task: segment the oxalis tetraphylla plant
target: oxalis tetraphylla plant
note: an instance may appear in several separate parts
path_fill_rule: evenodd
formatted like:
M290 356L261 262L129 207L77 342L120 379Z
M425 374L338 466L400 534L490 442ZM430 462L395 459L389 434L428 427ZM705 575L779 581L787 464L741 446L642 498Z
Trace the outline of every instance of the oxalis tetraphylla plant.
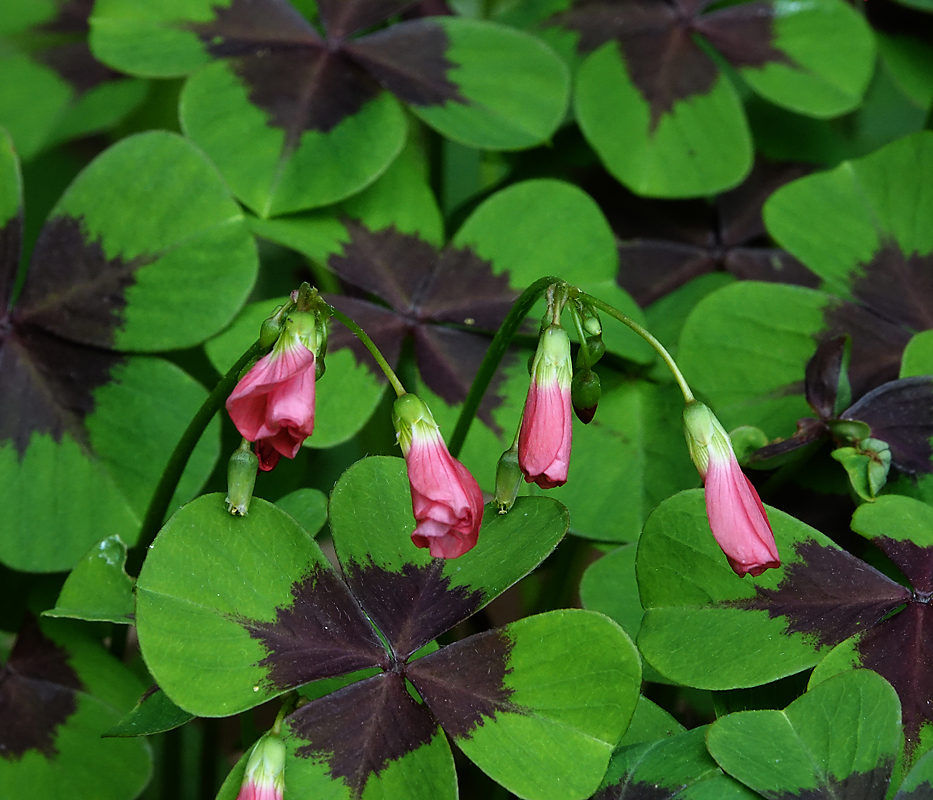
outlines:
M552 550L567 529L566 510L545 496L517 498L522 480L550 490L567 482L571 456L572 408L586 424L597 415L601 388L593 368L604 353L600 313L628 325L653 346L673 372L685 398L684 424L690 453L707 485L707 515L715 538L737 576L781 565L764 507L739 467L727 435L708 407L696 401L674 360L652 335L613 307L555 277L538 280L519 297L490 345L448 447L425 401L408 391L366 332L305 283L263 323L259 339L237 363L226 380L239 379L224 402L244 441L230 459L228 497L205 495L177 512L158 534L140 574L137 591L137 623L144 658L162 690L179 706L198 715L232 714L280 694L285 698L276 726L246 757L249 763L227 781L242 782L240 798L280 794L282 783L298 796L324 781L337 781L350 796L364 796L372 782L395 782L414 769L430 792L449 792L450 739L486 773L520 796L586 797L599 787L614 746L635 711L641 672L634 645L615 623L590 611L566 610L540 614L438 647L434 640L530 571ZM293 458L314 427L315 381L323 375L330 320L346 325L370 351L397 395L391 417L405 462L408 490L398 460L369 458L349 470L332 494L330 516L341 576L332 570L318 548L288 518L264 501L250 499L257 471L273 469L281 456ZM546 302L526 402L512 445L498 462L494 504L485 508L479 484L456 456L493 372L532 306L543 295ZM575 377L569 336L561 324L568 315L579 344ZM209 553L226 553L198 580L198 561ZM183 652L197 661L204 678L178 669ZM589 697L584 713L569 712L584 685ZM232 668L225 679L206 687L206 675ZM583 665L573 654L582 647L592 654ZM257 595L245 602L243 586Z

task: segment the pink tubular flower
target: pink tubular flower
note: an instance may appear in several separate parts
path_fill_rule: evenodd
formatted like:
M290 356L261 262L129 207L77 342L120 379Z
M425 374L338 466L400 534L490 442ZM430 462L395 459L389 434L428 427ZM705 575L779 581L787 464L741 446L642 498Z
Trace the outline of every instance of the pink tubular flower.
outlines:
M462 464L451 456L432 416L423 402L413 394L405 394L395 402L393 420L406 462L411 491L413 511L417 525L410 538L417 547L428 547L432 558L458 558L476 545L483 515L482 493L475 479Z
M726 556L732 569L741 577L747 574L756 576L768 569L780 567L780 559L769 520L756 491L739 466L727 434L709 408L699 402L690 402L684 410L684 426L691 457L704 481L707 516L714 537Z
M226 406L231 418L242 436L255 443L260 469L271 470L282 456L294 458L305 438L312 434L314 426L315 380L315 360L322 336L320 323L312 313L294 312L286 320L282 333L271 352L259 360L239 382L226 401Z
M571 396L571 358L569 337L561 327L551 324L541 335L532 367L532 378L525 404L519 436L519 465L527 482L534 482L543 489L551 489L562 485L567 481L572 437Z
M262 737L255 746L248 760L243 781L237 800L282 800L284 791L285 746L277 735L271 733Z

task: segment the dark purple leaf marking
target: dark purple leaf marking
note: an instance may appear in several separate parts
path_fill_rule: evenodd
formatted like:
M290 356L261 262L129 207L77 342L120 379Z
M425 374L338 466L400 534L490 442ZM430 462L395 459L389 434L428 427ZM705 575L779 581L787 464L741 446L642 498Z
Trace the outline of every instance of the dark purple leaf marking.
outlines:
M89 31L89 17L93 8L94 0L68 0L65 2L61 2L56 15L53 19L39 26L40 31L52 33L62 33L85 34Z
M48 434L58 443L66 433L90 452L90 445L84 424L85 417L95 409L94 391L109 382L112 370L125 359L118 354L79 345L29 326L16 326L0 321L0 411L0 443L10 442L22 459L33 435Z
M513 690L505 685L506 676L512 671L508 664L513 643L503 630L493 630L469 637L412 662L407 669L408 676L445 731L455 739L469 738L474 730L501 712L524 713L521 708L510 702Z
M325 300L347 315L364 329L391 365L397 365L402 343L409 333L409 327L406 321L390 309L376 305L368 301L344 295L325 295ZM356 362L366 366L372 375L381 383L388 383L385 375L369 351L351 331L340 324L331 326L328 341L328 351L333 352L342 348L349 348L353 354Z
M22 245L23 223L23 209L21 204L16 214L0 226L0 342L3 338L3 325L12 296L12 292L17 278Z
M135 271L156 259L142 256L127 261L117 256L108 259L101 241L89 241L80 218L60 216L49 220L43 228L37 241L25 283L12 315L14 326L29 325L78 342L103 348L114 347L116 330L123 326L127 289L135 284Z
M58 729L78 710L75 694L84 688L76 672L68 662L68 652L43 634L32 616L28 614L21 628L7 664L0 669L0 744L0 760L17 761L30 751L38 751L47 759L54 759L58 753L55 742Z
M479 610L486 603L482 591L472 591L466 586L451 587L449 578L443 575L444 561L436 559L424 566L404 563L401 572L393 572L369 563L350 562L345 568L346 578L351 591L372 620L390 643L396 656L403 661L422 646Z
M592 796L591 800L673 800L687 784L672 788L663 787L653 784L641 783L637 782L629 782L608 786L600 790Z
M318 567L292 587L292 605L277 609L275 621L267 622L237 618L237 622L245 628L251 637L262 643L268 654L258 665L267 668L269 681L283 691L318 679L346 674L362 668L390 665L389 656L363 613L338 576L330 568Z
M408 7L414 5L415 0L318 0L319 12L329 37L333 39L339 39L386 21L389 17L399 14Z
M769 2L751 2L729 7L697 18L693 29L702 34L735 68L752 67L763 67L771 62L795 66L793 61L782 51L773 46L773 4Z
M447 78L447 72L457 66L446 57L450 42L442 26L429 20L416 20L395 25L346 45L345 49L375 77L383 87L407 103L420 106L441 105L449 101L467 104L467 100L460 94L458 86Z
M873 438L884 440L891 448L892 462L901 470L910 473L927 473L933 471L933 446L930 441L933 436L933 379L929 376L917 376L888 382L868 393L842 414L842 418L862 421L870 426Z
M909 791L900 790L896 796L897 800L933 800L933 786L930 782L925 781L916 786L913 790Z
M897 376L903 350L913 333L933 328L933 255L905 255L897 244L886 242L877 252L869 263L857 266L849 276L854 302L842 301L827 308L824 314L826 335L849 334L853 339L850 375L854 396L858 397L885 382L894 380Z
M430 743L437 734L437 724L428 709L414 700L406 687L405 679L399 672L388 672L356 683L301 707L287 718L287 725L295 736L307 743L298 748L297 757L325 761L331 778L344 782L353 798L361 798L370 776L377 776L391 763Z
M756 586L756 597L726 602L727 607L766 611L771 619L782 617L786 620L786 634L804 634L818 651L835 645L847 638L876 624L894 609L908 601L911 596L909 591L864 562L842 550L807 540L796 544L794 549L799 560L786 566L785 576L774 590Z
M766 791L764 796L771 800L827 800L832 797L847 800L878 800L886 795L893 769L893 763L889 760L885 760L868 772L855 772L841 779L828 774L822 786L812 789L797 789L782 791Z
M706 201L662 200L639 198L604 176L583 180L584 187L599 204L619 238L620 268L617 280L642 306L647 306L696 277L717 270L724 270L741 279L788 283L816 287L820 280L791 255L770 245L761 216L762 205L778 187L806 173L800 165L773 165L760 160L747 180L738 187L717 197L712 204Z
M758 463L780 455L786 454L819 441L827 434L827 428L823 422L810 418L802 418L797 421L797 429L793 435L785 439L780 439L757 450L748 458L749 463Z
M928 602L933 595L933 548L920 546L907 539L898 539L882 536L872 536L871 540L903 573L910 582L921 602Z
M39 62L49 67L57 73L59 77L71 86L78 97L103 84L125 78L123 74L109 68L94 58L87 43L82 41L68 43L35 52L33 57Z
M908 758L918 744L921 727L933 723L933 613L928 594L923 602L913 598L906 608L866 632L856 643L862 666L878 672L890 683L900 696L905 744Z
M339 51L330 49L307 20L285 0L264 0L257 2L236 0L227 8L215 8L216 19L208 23L192 23L187 26L201 38L207 50L216 58L230 58L232 69L248 89L250 101L269 116L269 124L286 132L285 150L295 149L304 131L329 132L345 118L356 113L380 92L378 85Z
M783 52L773 47L772 10L770 3L754 2L731 7L706 15L699 14L710 3L703 0L629 0L622 2L607 0L583 0L568 11L557 15L549 21L579 33L578 48L581 52L589 52L610 41L616 41L630 79L650 108L649 134L654 132L663 116L672 112L675 103L710 92L721 76L718 67L696 42L695 35L703 35L734 67L760 67L773 62L792 64Z
M413 335L419 372L429 388L452 406L462 402L488 346L488 338L472 331L493 331L500 325L518 292L509 287L508 273L494 274L490 263L481 259L471 250L448 247L441 251L415 236L401 233L394 228L373 232L354 220L344 220L349 239L344 245L342 253L331 256L327 264L342 280L386 302L395 314L398 324L394 326L385 321L382 328L384 342L394 335L398 339L388 347L391 353L400 352L402 338ZM500 400L497 390L503 379L499 372L480 410L480 418L494 430L498 430L490 414ZM356 310L361 310L368 301L355 301Z

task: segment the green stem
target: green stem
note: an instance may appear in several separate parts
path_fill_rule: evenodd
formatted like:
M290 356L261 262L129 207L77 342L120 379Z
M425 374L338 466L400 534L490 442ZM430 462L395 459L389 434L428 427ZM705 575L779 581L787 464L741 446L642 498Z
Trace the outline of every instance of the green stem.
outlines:
M391 384L396 393L400 397L406 393L404 387L393 370L372 340L359 325L349 317L319 298L320 305L332 316L352 331L373 356Z
M493 339L479 368L465 400L449 443L449 450L454 457L458 456L481 401L512 339L533 305L549 285L563 282L558 278L549 276L537 280L526 289L515 302Z
M163 472L160 480L151 498L142 523L138 540L127 563L128 572L137 575L149 546L159 531L184 469L204 431L216 412L220 409L235 386L244 367L254 358L265 350L257 340L237 361L216 385L196 413L176 445Z
M581 360L585 368L590 367L590 356L589 347L586 340L586 334L583 328L582 321L575 305L570 304L571 317L578 335L579 342L579 346L582 352L582 356Z
M695 402L695 397L677 365L666 349L651 333L627 316L610 305L578 289L578 296L590 305L604 312L627 326L651 345L664 361L673 374L687 403Z

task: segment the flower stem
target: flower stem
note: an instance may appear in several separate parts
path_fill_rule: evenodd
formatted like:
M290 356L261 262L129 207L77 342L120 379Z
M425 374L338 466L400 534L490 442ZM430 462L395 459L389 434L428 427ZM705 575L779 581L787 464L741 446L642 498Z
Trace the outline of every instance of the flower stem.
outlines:
M215 386L196 413L180 438L173 451L151 498L140 529L138 540L127 563L127 570L133 575L137 574L148 549L162 525L165 515L187 462L210 421L223 404L235 386L244 367L253 359L265 350L257 340L245 352Z
M686 403L694 402L695 398L690 388L675 361L661 343L648 331L629 317L608 304L578 289L577 296L590 305L602 311L627 326L651 345L664 361L673 374L685 399Z
M372 340L360 326L349 317L319 297L318 302L329 314L351 330L369 351L377 362L391 384L397 396L401 397L406 391L396 374Z
M465 400L449 443L449 450L454 457L458 456L481 401L512 339L531 308L548 286L563 282L558 278L550 276L541 278L532 284L518 297L493 339L479 368Z

